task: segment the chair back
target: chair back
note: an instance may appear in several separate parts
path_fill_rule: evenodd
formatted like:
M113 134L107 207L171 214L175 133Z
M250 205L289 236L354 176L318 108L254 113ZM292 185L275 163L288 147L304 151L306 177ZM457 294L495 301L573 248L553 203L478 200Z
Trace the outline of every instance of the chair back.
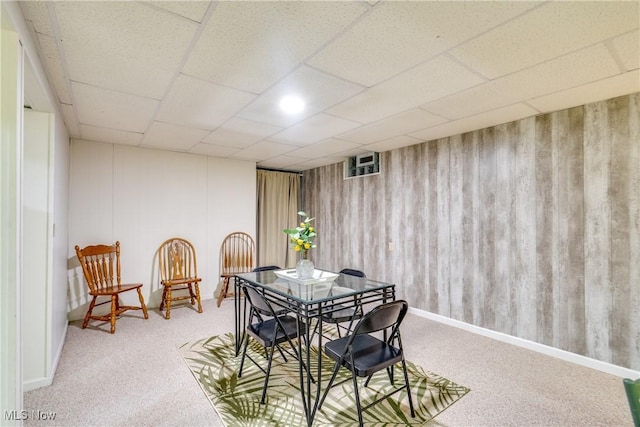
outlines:
M640 427L640 379L633 380L626 378L623 382L627 396L633 420L635 427Z
M367 278L366 277L365 273L359 270L355 269L345 268L346 269L342 269L339 273L363 278Z
M195 248L192 243L182 238L175 237L166 240L159 247L158 252L160 276L162 281L179 279L197 277L197 261Z
M274 265L269 265L267 266L263 266L254 268L253 271L254 272L271 271L275 270L279 270L282 269L278 266Z
M272 306L265 298L263 294L250 284L244 284L243 287L246 297L250 304L253 315L254 313L262 321L261 315L264 315L272 317L276 317L276 313Z
M114 245L91 245L81 249L77 244L75 247L76 254L82 267L84 276L91 292L96 292L100 290L116 286L120 286L121 280L120 253L120 244L118 240Z
M353 330L353 335L366 334L377 332L389 328L393 328L390 337L393 337L396 333L408 310L408 303L403 300L398 300L382 304L375 307L363 316Z
M222 243L220 251L220 263L219 267L220 275L234 275L234 274L251 272L254 267L255 251L255 243L253 239L249 234L242 232L233 232L225 237Z

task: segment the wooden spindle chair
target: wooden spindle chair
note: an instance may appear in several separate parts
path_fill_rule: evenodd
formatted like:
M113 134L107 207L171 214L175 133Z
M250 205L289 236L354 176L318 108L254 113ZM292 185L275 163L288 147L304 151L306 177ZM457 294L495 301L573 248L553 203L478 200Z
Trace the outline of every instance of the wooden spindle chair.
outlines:
M220 307L222 301L228 294L229 283L236 274L251 272L254 267L255 253L255 243L253 239L249 234L242 232L233 232L225 237L222 243L220 251L219 268L221 278L223 282L217 300L217 306Z
M171 306L174 301L189 300L192 306L197 302L197 309L198 313L202 313L202 308L199 287L201 280L198 276L197 271L197 261L195 248L192 243L182 238L174 237L167 240L161 244L158 250L158 262L160 273L161 283L163 287L162 301L159 308L161 312L166 306L165 318L170 319ZM175 291L188 291L187 295L182 292L176 295Z
M81 249L77 244L75 250L89 288L89 294L93 296L81 328L86 328L90 319L106 321L110 321L110 331L113 335L115 331L116 318L128 310L142 310L145 319L149 319L143 296L141 292L142 283L132 284L121 284L120 243L118 240L114 245L91 245ZM121 305L119 299L121 293L137 290L140 306L131 306ZM96 306L111 303L110 314L106 315L92 315L93 310ZM97 302L98 297L108 297L109 301Z

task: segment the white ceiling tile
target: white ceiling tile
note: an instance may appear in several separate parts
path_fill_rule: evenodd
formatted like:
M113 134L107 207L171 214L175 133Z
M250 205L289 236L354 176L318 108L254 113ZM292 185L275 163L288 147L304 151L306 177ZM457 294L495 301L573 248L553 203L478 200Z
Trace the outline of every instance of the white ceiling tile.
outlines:
M183 1L163 1L151 0L150 3L156 6L167 10L197 22L201 22L211 2L209 1L199 1L195 0Z
M439 57L365 91L329 109L328 112L335 115L363 123L370 123L421 105L479 84L483 82L481 78L447 57Z
M632 70L640 67L640 30L636 30L612 40L612 44L617 56L622 62L626 70Z
M600 80L587 84L529 100L528 103L542 112L550 112L603 100L636 92L640 92L640 70L637 69L621 75L617 75L606 79Z
M156 120L203 129L212 130L221 125L256 97L255 95L225 87L184 75L180 75L174 83L162 103Z
M187 151L198 143L206 136L208 132L198 129L190 128L162 122L154 121L151 126L145 134L140 145L147 147L161 148L182 151Z
M129 145L138 145L142 139L143 134L141 133L130 132L87 125L80 125L81 135L81 139L86 140L111 143Z
M32 21L35 32L53 37L55 34L51 24L47 6L48 1L19 1L18 3L26 20Z
M366 7L356 2L219 2L184 68L185 73L228 86L256 93L261 93L288 73L310 55L330 40L366 11Z
M493 79L534 65L591 45L600 41L639 27L639 1L551 1L493 30L454 49L451 54L483 75Z
M192 147L189 151L190 153L210 156L221 157L228 157L239 151L238 148L229 147L211 144L203 143L199 143Z
M591 47L565 56L521 71L467 90L440 100L424 105L423 108L436 114L453 119L461 118L492 110L543 94L548 94L571 87L578 86L614 75L619 72L618 67L606 48L602 43Z
M48 71L48 77L59 101L66 104L72 104L72 100L69 92L68 79L67 79L61 62L56 43L55 38L45 35L40 34L37 36L41 49L41 59Z
M371 149L364 145L360 145L362 146L352 148L344 151L333 153L329 156L334 159L339 160L365 153L371 152Z
M104 1L88 2L19 2L49 82L57 96L69 136L125 144L138 144L208 156L245 158L266 167L299 171L340 161L345 157L415 143L411 138L433 139L640 91L640 37L637 0L622 2L427 1L315 2ZM308 108L296 116L283 116L278 105L281 97L295 91L306 98ZM26 99L40 103L29 91Z
M305 147L303 147L288 153L289 155L307 159L313 159L319 157L324 157L333 154L360 148L363 145L338 139L331 138Z
M69 74L72 80L120 91L158 99L164 95L167 85L175 74L197 29L197 24L179 17L136 2L54 2L59 22L62 45L66 55Z
M344 140L358 142L362 144L368 144L387 139L445 122L447 120L419 108L416 108L379 121L339 135L339 138Z
M313 159L304 161L291 165L294 170L302 171L324 166L336 163L335 159L331 158L326 158L322 157L322 158Z
M232 157L240 159L258 161L266 159L290 152L296 148L294 146L267 141L261 141L234 154Z
M72 88L75 109L78 113L78 119L79 123L135 132L144 132L150 124L160 101L104 89L74 82Z
M268 140L301 146L311 144L328 138L332 136L360 126L360 123L321 113L313 116L268 138Z
M281 127L272 125L234 117L208 135L203 141L210 144L217 144L229 147L244 148L281 131Z
M382 141L371 144L366 145L362 147L370 151L382 152L404 147L418 144L422 142L422 140L409 136L405 135L401 135Z
M288 127L362 91L364 87L345 81L308 67L302 66L260 96L251 104L239 113L238 116L253 121L269 123L283 127ZM305 109L301 113L293 115L285 114L279 106L281 99L289 95L295 95L303 99L305 103Z
M385 2L378 5L363 19L359 21L345 33L313 57L308 63L314 66L338 76L370 87L457 45L462 42L521 13L534 6L538 2L447 2L419 1L417 2Z
M529 106L524 104L517 104L486 112L473 116L435 126L419 131L411 133L410 135L422 141L427 141L459 134L500 124L509 122L536 115L538 112Z

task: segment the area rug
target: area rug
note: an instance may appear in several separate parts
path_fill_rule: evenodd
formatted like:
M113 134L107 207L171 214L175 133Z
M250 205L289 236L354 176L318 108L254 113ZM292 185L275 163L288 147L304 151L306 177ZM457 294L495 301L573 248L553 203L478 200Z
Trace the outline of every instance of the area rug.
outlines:
M188 367L226 426L302 426L306 424L301 398L297 361L288 357L288 363L276 352L272 367L265 405L260 404L264 373L247 358L244 366L242 379L237 376L241 359L240 355L236 357L234 349L235 338L231 333L184 344L178 348ZM421 425L432 419L468 393L469 389L408 362L408 370L415 413L415 417L411 419L406 392L401 391L373 406L363 414L365 426L394 426ZM313 426L352 426L358 423L353 385L351 380L332 388L321 410L316 413ZM367 387L360 386L360 395L363 406L376 399L376 392L384 393L390 386L385 370L375 374ZM333 360L323 354L322 384L327 385L334 364ZM248 351L256 361L265 361L263 348L252 339ZM341 378L349 378L349 371L341 368L337 383ZM401 384L402 376L400 367L396 371L396 385ZM311 360L317 360L317 347L311 347ZM317 366L311 365L312 373L316 376Z

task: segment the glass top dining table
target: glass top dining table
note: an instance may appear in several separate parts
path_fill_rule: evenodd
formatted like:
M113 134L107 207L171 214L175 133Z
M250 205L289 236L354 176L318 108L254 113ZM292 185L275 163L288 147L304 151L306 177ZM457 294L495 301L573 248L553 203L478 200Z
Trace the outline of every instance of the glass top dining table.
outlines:
M395 299L395 284L363 278L341 273L325 272L325 281L321 276L317 280L305 281L294 280L284 277L288 271L280 269L277 273L273 271L266 271L236 274L234 283L236 357L238 356L244 337L247 319L247 305L241 295L242 284L248 283L261 290L275 310L286 309L300 321L308 325L304 339L298 341L298 352L301 356L300 361L309 366L317 365L317 371L313 379L308 373L299 362L300 388L308 426L312 425L321 393L321 380L322 362L321 351L311 351L311 345L317 345L321 350L323 335L322 330L323 316L335 310L382 303ZM317 355L316 363L311 363L312 353ZM317 321L316 327L309 327ZM318 334L312 334L312 330L316 330ZM315 383L315 391L311 388ZM317 270L315 277L320 275Z

